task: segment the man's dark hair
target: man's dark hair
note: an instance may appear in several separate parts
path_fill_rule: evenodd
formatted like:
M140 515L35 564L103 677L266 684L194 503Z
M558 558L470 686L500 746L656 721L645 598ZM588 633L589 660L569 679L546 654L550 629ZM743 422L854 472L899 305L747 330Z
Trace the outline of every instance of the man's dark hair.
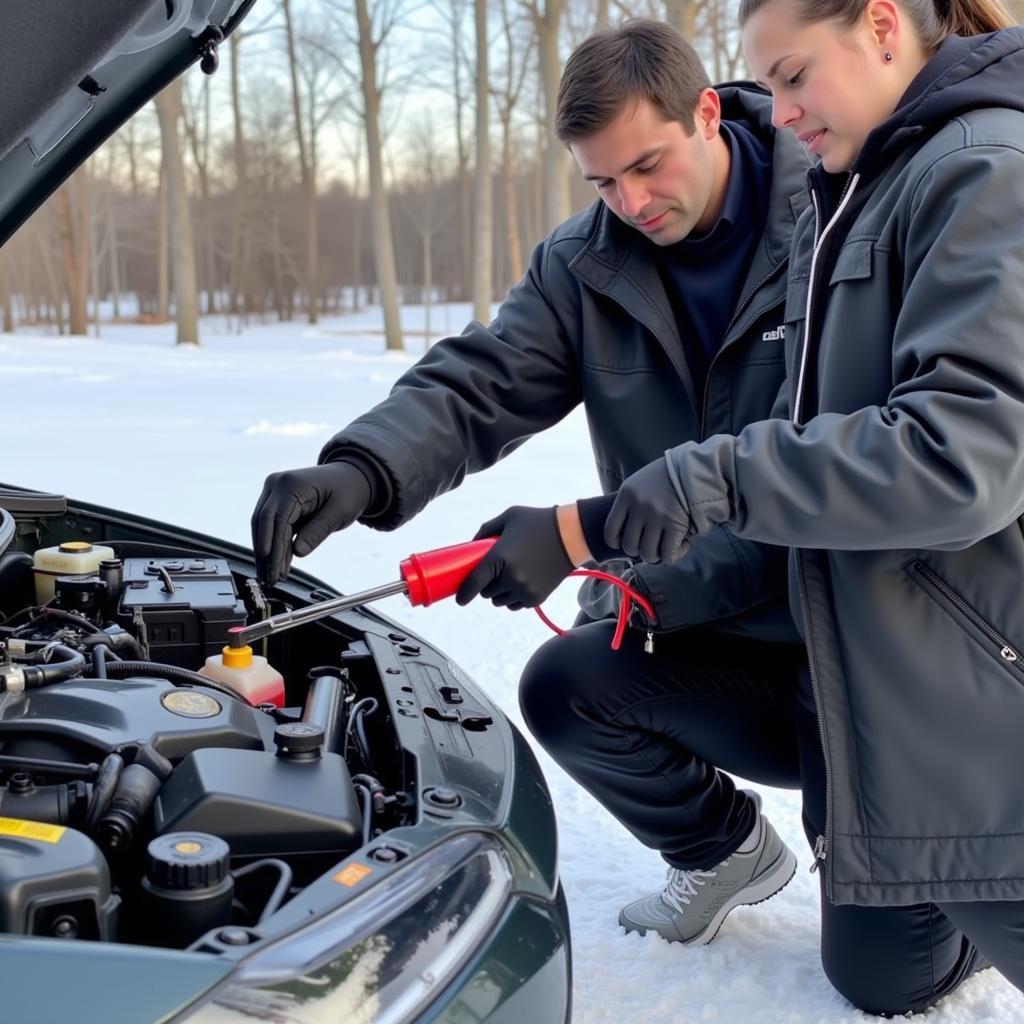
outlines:
M555 124L556 136L566 145L592 135L606 127L621 113L627 104L648 100L666 121L680 121L688 135L695 130L694 113L700 93L711 84L699 56L677 31L665 23L648 19L633 19L616 28L598 31L578 46L566 63L559 88Z

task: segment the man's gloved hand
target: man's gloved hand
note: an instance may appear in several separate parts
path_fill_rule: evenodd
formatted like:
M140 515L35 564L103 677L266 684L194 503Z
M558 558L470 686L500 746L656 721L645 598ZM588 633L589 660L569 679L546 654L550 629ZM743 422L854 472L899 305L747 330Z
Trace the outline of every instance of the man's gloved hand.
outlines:
M621 487L605 522L604 537L607 544L620 549L627 555L647 563L672 562L681 557L689 548L688 538L692 530L690 515L672 482L665 459L661 458L640 469L627 478Z
M457 604L465 605L478 595L491 600L496 605L516 610L541 604L574 568L562 542L555 508L514 506L480 527L474 539L496 536L500 538L481 562L465 579L456 594Z
M368 507L373 495L372 486L364 472L352 462L338 461L316 466L270 474L251 519L252 532L258 576L268 587L286 577L290 569L292 556L304 557L317 547L330 533L350 526Z

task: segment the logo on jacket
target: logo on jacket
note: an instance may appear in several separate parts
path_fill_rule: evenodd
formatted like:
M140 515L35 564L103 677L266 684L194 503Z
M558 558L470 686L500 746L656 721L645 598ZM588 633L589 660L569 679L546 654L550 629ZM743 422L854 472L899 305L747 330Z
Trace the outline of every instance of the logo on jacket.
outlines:
M785 339L786 328L784 324L772 330L763 332L762 337L762 341L777 341Z

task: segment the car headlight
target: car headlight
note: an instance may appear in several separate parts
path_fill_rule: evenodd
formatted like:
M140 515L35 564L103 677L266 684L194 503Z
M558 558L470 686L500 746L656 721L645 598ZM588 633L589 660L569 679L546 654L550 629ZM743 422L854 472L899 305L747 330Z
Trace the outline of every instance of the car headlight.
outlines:
M458 835L417 858L354 901L259 949L241 963L227 980L174 1020L183 1024L237 1024L248 1021L272 1021L276 1024L322 1024L326 1021L345 1021L349 1024L399 1024L415 1017L451 980L490 931L507 904L512 882L511 867L497 842L481 833Z

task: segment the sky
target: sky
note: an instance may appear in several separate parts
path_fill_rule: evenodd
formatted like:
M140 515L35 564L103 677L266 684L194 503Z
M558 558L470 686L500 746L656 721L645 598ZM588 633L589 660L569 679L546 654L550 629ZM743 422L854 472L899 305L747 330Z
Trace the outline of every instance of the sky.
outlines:
M201 347L174 347L172 326L104 325L99 339L0 334L0 428L4 442L2 481L67 494L249 544L249 518L268 472L313 464L322 444L349 420L385 397L394 379L413 362L424 341L413 336L408 353L385 353L379 310L308 326L300 323L253 327L238 335L223 320L203 320ZM800 861L793 883L764 905L734 910L711 945L697 949L624 933L616 923L620 906L664 883L664 866L656 854L642 847L534 744L553 795L559 827L560 867L569 903L574 942L574 1024L861 1024L879 1020L854 1010L832 989L819 966L818 888L800 826L799 794L762 788L765 812ZM358 526L332 537L301 564L342 591L352 592L395 580L400 560L415 552L471 538L480 524L512 504L553 505L598 492L585 421L578 412L495 467L439 499L402 529L386 535ZM381 609L422 635L461 666L524 733L516 697L518 675L532 651L550 635L532 612L511 613L479 600L462 609L450 601L416 610L398 596L381 603ZM923 1024L1016 1024L1024 1019L1024 997L990 969L914 1021ZM567 582L544 607L556 621L569 624L575 612L574 585ZM468 318L468 307L433 307L433 326L458 331ZM423 310L408 306L401 311L406 327L423 328Z

